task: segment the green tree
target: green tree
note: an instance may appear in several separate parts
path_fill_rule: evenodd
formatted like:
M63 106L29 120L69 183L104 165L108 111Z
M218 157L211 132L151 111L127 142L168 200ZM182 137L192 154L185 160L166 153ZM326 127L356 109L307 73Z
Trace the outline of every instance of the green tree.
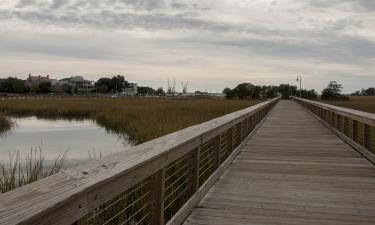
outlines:
M364 95L367 96L375 96L375 88L371 87L372 88L369 88L365 90L364 91Z
M10 77L9 78L3 79L0 83L0 92L7 93L25 93L30 91L30 89L26 86L25 85L24 81L16 78Z
M317 98L317 94L315 90L314 89L310 90L302 89L301 94L302 96L300 97L307 99L315 99Z
M39 84L38 87L38 93L51 93L52 91L52 86L50 82L43 82Z
M153 95L155 94L155 90L153 88L149 87L145 87L139 86L137 90L138 94L142 96L149 95Z
M261 96L261 88L262 90L261 86L254 86L254 84L251 88L251 95L250 97L254 99L259 99Z
M109 89L107 85L106 84L103 84L99 85L95 85L95 87L97 91L97 92L102 93L106 93Z
M128 83L125 79L124 77L125 76L118 75L114 76L111 80L112 84L112 88L113 92L117 92L117 93L121 92L124 88L128 87L129 84Z
M278 93L278 87L276 86L262 86L261 96L264 98L273 98L277 97Z
M102 78L98 79L98 80L95 84L96 89L100 92L103 93L105 93L111 91L113 89L112 82L111 78L107 78L106 77ZM102 88L105 87L107 88Z
M322 99L331 99L335 100L344 99L347 98L341 94L343 86L337 82L335 81L330 81L328 85L322 92Z
M229 88L225 88L223 91L223 95L224 93L227 99L231 99L234 98L234 92Z
M281 94L283 99L289 99L290 96L296 96L297 92L297 88L298 87L287 84L280 84L278 88L278 92Z
M105 77L98 79L98 80L95 84L95 88L101 93L112 93L116 92L117 93L121 92L124 88L128 87L129 85L128 81L126 81L124 76L118 75L116 75L111 78Z
M254 85L253 85L250 83L244 83L240 84L235 88L232 91L234 92L234 96L239 98L242 99L253 97L255 96L254 91Z
M155 92L156 95L161 96L165 95L165 92L163 88L161 87L159 87Z

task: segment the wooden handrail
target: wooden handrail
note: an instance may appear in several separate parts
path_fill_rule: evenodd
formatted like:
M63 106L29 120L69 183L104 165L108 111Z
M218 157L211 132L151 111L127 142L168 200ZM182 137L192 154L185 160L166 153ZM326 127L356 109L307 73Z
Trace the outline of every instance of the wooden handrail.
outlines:
M336 106L319 102L305 99L296 97L292 97L292 99L312 105L316 106L323 109L336 113L336 114L344 116L363 123L373 126L375 126L375 114L365 112L357 110L341 107Z
M375 114L368 113L352 109L345 108L309 100L295 97L291 97L304 106L328 127L340 137L370 161L375 164Z
M114 199L118 199L123 194L141 183L148 192L147 201L140 210L150 207L152 224L164 224L163 204L165 177L168 169L185 156L195 164L191 169L194 188L189 193L190 197L204 185L199 182L199 154L203 154L199 150L202 145L209 143L220 144L218 148L214 147L216 152L228 148L216 141L210 141L226 134L227 143L232 143L228 151L232 151L239 146L232 145L233 129L237 129L241 142L267 114L280 98L275 98L256 105L195 126L190 127L131 148L129 151L119 153L109 156L97 161L91 161L70 169L64 170L54 175L6 193L0 195L0 224L5 225L28 224L36 224L40 225L49 224L57 225L90 224L87 219L92 211L98 214L98 207L103 211L103 206ZM129 219L141 221L137 213L144 211L135 211L133 217L127 215ZM214 154L209 157L216 157L221 154ZM220 165L211 166L217 169ZM145 214L142 220L147 219Z

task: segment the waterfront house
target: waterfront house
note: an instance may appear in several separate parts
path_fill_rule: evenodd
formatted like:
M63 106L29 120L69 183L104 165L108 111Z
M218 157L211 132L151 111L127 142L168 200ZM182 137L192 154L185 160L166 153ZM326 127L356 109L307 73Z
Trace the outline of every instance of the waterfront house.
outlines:
M39 84L47 82L51 84L51 86L55 86L57 84L57 80L55 79L51 79L49 75L45 76L32 76L30 73L28 77L25 81L25 85L29 87L34 87L39 85Z
M123 89L121 94L123 95L130 96L135 96L138 92L138 84L136 83L128 83L128 85Z
M72 93L79 94L86 94L91 92L96 89L94 87L94 82L89 80L84 79L82 76L73 76L75 77L66 78L59 80L58 83L59 86L67 86L71 88Z

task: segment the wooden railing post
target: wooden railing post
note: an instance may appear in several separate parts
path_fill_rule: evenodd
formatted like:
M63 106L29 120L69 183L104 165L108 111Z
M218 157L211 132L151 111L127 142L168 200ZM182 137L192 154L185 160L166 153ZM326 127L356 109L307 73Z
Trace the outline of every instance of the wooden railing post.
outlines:
M243 142L242 141L242 137L243 139L242 135L243 137L242 130L242 121L238 123L239 137L239 143Z
M233 147L233 127L232 127L227 131L229 132L228 137L229 135L228 140L229 138L228 143L228 144L230 147L230 152L233 152L234 148Z
M246 135L247 135L251 132L250 125L249 126L250 122L250 118L249 116L246 120Z
M216 137L215 138L215 145L214 166L215 169L219 167L220 165L220 158L221 142L221 136L220 134Z
M198 191L199 189L199 173L200 155L200 147L197 147L192 153L192 192L194 193Z
M341 133L343 129L342 128L342 120L341 115L337 114L336 117L336 127Z
M366 124L364 124L364 147L368 150L370 150L370 126Z
M165 224L164 211L164 205L165 183L165 169L161 169L161 170L151 177L151 183L150 188L151 196L152 212L151 210L152 217L151 222L152 220L152 225L163 225Z
M355 120L353 120L352 133L352 139L356 142L358 142L358 122Z

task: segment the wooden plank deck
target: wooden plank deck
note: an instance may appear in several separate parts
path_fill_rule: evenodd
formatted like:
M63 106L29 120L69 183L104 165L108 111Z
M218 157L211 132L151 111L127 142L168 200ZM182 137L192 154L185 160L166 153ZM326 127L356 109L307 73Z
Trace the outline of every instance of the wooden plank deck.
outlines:
M375 224L375 167L307 112L303 107L292 101L280 101L271 113L269 117L228 169L194 210L184 223L186 225L235 225L239 224L254 225L275 225L282 224L303 225L310 224L349 225Z

